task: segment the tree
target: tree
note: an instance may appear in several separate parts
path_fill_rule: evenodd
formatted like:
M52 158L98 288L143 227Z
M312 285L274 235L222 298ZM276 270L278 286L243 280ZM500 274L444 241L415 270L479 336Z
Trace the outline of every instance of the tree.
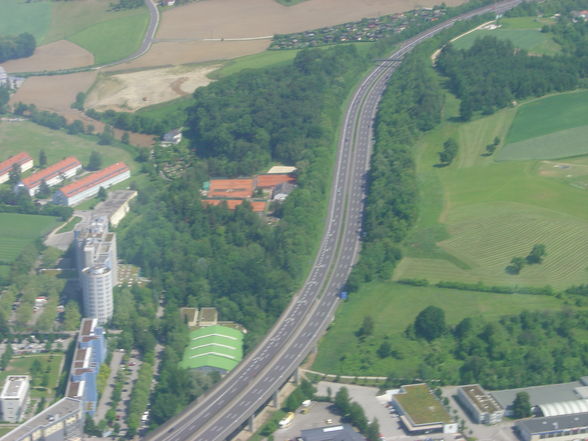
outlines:
M334 403L341 415L345 416L349 414L350 410L350 406L351 404L349 395L347 387L341 387L336 394Z
M42 199L50 196L50 192L51 192L50 188L44 179L43 179L40 184L39 189L36 195L37 197Z
M98 143L101 145L109 145L113 144L114 140L114 132L112 127L108 125L105 125L103 130L99 137Z
M525 259L521 257L513 257L511 260L510 264L508 265L506 269L508 273L513 274L519 274L525 264Z
M82 111L84 110L84 102L86 98L86 94L84 92L80 92L76 95L76 99L75 102L70 106L73 108Z
M361 338L364 338L373 334L374 326L374 321L372 317L370 316L365 316L362 325L357 332L356 335Z
M81 120L74 120L67 128L68 133L74 135L84 133L84 126Z
M428 341L431 341L443 335L446 331L445 314L442 308L430 305L419 313L416 318L414 324L415 333L417 337L424 338Z
M88 164L86 168L91 171L99 170L102 166L102 155L96 151L92 151L89 158Z
M39 167L43 168L46 167L47 163L47 157L44 149L39 152Z
M379 347L377 350L377 353L380 358L385 358L391 355L392 351L392 347L388 341L384 341Z
M454 160L457 155L458 151L458 143L453 139L451 138L444 142L443 147L443 151L439 152L440 162L444 164L448 165Z
M9 184L13 186L18 184L20 180L21 176L21 169L19 164L13 164L11 169L9 173Z
M352 424L362 433L366 433L368 428L368 422L363 408L356 402L352 402L349 409L349 419Z
M546 254L545 247L545 245L541 244L537 244L535 245L534 245L531 251L527 257L526 258L526 262L529 264L537 264L541 263Z
M105 201L107 198L107 192L105 188L104 187L100 187L99 192L98 190L97 198L102 201ZM147 335L151 335L149 334L140 334L144 336Z
M121 137L121 142L128 145L130 144L130 137L129 132L124 132Z
M378 421L375 417L369 424L367 429L366 434L367 441L379 441L380 439L380 430Z
M523 391L524 392L518 392L514 401L513 402L513 414L514 418L525 418L531 416L531 407L529 395L528 393Z

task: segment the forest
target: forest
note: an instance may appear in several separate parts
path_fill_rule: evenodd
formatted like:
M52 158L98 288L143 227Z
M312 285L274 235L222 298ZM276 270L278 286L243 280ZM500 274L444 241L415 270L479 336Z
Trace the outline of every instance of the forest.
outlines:
M22 33L16 36L0 36L0 63L12 59L28 57L32 55L36 48L36 42L34 36L28 33Z

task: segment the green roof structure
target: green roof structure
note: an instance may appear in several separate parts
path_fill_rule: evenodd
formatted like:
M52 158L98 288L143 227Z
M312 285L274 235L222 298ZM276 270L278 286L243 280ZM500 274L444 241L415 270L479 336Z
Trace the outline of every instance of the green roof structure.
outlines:
M180 367L189 369L210 368L229 372L243 359L243 333L238 330L224 326L218 325L200 328L191 332L188 346L180 363Z

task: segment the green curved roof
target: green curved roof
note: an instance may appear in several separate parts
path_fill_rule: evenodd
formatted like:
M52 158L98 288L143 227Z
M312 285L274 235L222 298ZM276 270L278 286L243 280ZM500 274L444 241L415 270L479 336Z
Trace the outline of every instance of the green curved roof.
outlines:
M205 367L210 367L229 371L235 367L243 358L243 333L235 329L220 325L216 325L198 329L190 333L190 339L179 367L193 369Z

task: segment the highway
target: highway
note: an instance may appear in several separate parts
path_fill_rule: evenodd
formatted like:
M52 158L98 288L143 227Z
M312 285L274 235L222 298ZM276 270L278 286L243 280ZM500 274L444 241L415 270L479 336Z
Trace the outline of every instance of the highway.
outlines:
M192 404L183 412L147 436L148 441L221 441L233 434L286 382L313 348L332 319L338 303L338 294L344 285L360 250L361 223L365 191L365 182L372 150L373 122L380 99L390 78L403 56L424 40L451 26L454 22L492 11L503 12L518 4L522 0L509 0L472 11L444 22L407 40L385 61L376 66L358 87L349 103L341 133L325 230L316 259L307 280L265 338L251 353L212 390Z

